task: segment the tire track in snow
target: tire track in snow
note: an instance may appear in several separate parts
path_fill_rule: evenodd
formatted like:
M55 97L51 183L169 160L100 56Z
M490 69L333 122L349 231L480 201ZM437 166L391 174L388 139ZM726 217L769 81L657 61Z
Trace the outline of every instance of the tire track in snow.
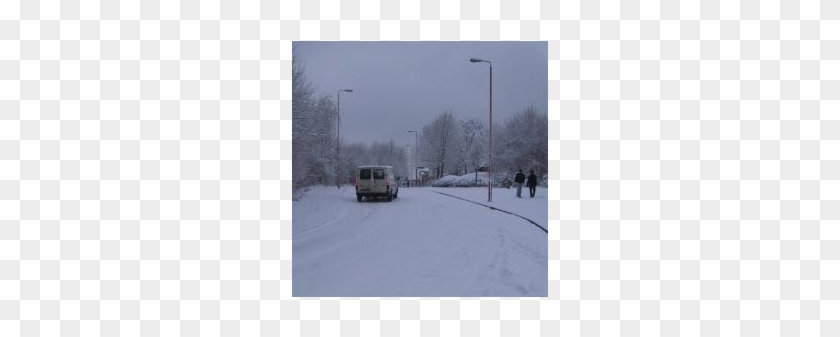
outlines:
M492 210L494 210L506 213L523 219L529 222L543 231L547 234L547 229L541 226L534 221L523 216L495 207L477 202L449 194L437 191L432 190L430 191L436 193L469 202L474 204L489 208Z

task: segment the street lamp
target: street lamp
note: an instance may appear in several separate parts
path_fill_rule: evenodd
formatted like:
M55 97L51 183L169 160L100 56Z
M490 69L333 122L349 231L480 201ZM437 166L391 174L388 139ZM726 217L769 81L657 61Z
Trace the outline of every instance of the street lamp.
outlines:
M483 62L489 64L489 93L489 135L488 164L487 168L488 176L488 202L492 202L492 102L493 104L492 95L492 65L491 61L477 58L471 58L470 61L472 63L479 63Z
M340 160L340 92L347 92L351 93L354 91L351 89L342 89L338 90L337 97L337 136L336 159L336 180L337 188L340 188L340 184L341 178L340 172L341 172L339 160Z
M409 169L407 173L409 175L408 180L410 184L410 177L411 179L410 172L411 162L413 161L411 155L409 155ZM413 146L412 145L408 144L407 144L404 146L408 148Z
M408 133L413 133L415 134L415 138L414 155L414 159L415 175L415 180L419 182L418 172L417 165L417 137L418 133L417 131L409 130Z

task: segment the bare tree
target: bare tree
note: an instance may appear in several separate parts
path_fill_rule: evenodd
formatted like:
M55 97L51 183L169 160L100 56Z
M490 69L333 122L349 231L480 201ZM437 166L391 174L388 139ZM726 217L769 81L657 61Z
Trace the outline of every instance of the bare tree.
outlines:
M484 135L484 124L479 120L474 118L469 120L459 122L462 130L463 142L460 155L464 168L464 173L468 173L470 168L476 169L481 159L481 154L484 152L477 146L484 143L479 140Z
M431 123L422 128L422 153L424 161L432 164L437 178L441 177L446 173L445 169L451 164L456 165L461 162L458 157L457 130L457 125L451 112L447 111L442 113Z

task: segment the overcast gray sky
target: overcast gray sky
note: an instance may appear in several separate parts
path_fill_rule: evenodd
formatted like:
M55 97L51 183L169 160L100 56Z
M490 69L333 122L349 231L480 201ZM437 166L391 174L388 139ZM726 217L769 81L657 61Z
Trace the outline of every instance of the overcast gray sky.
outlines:
M387 142L390 138L399 144L414 144L414 136L406 130L418 130L433 120L441 111L450 110L457 119L479 118L487 125L489 97L489 66L485 63L470 63L469 58L479 58L492 61L493 67L493 118L495 129L516 112L532 104L543 112L547 112L547 42L336 42L304 41L294 43L295 51L302 59L308 80L315 86L318 96L325 95L335 96L338 89L354 89L353 93L341 92L342 138L347 142L371 143L375 141Z

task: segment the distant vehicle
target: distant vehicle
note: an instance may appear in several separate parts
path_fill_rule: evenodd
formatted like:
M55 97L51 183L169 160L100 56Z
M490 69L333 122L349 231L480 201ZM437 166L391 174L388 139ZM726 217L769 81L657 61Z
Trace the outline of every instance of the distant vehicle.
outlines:
M357 201L361 202L363 198L377 198L382 197L386 198L389 202L398 197L399 187L398 180L400 179L394 175L394 171L392 166L373 165L367 166L359 166L357 169L355 182Z

